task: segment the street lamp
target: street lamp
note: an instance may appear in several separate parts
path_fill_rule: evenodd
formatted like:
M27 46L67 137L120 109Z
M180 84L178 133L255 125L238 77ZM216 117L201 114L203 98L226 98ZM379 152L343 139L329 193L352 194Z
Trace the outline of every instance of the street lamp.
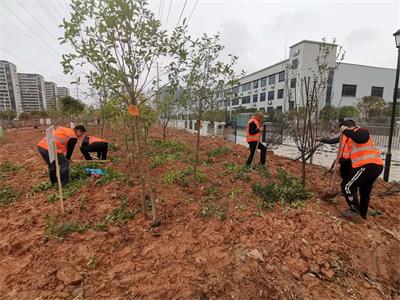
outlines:
M387 182L389 181L389 177L390 169L392 154L391 152L394 127L396 112L396 103L397 105L399 79L400 63L400 30L399 30L394 34L396 46L398 50L398 56L396 72L394 89L393 98L393 102L391 120L389 138L388 148L385 161L385 167L383 179Z

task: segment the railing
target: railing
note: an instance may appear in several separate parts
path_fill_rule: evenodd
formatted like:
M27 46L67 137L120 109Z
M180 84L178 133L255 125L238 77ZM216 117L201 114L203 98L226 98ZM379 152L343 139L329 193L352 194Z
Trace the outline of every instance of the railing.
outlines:
M386 148L388 147L390 128L389 126L384 126L364 124L359 124L359 126L364 127L368 129L376 145L381 148ZM392 149L400 150L400 127L395 127L393 132Z

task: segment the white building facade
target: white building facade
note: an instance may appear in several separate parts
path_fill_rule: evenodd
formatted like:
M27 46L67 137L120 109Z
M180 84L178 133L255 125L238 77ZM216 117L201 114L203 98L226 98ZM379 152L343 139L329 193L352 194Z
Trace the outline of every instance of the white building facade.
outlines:
M18 78L16 66L8 61L0 60L0 111L11 110L15 111L18 116L23 112L22 107L20 91Z
M234 110L239 108L254 109L261 109L267 111L277 111L284 112L297 105L301 106L299 82L296 78L307 76L312 76L317 73L317 59L320 55L321 42L309 41L304 40L290 47L288 59L248 75L240 79L238 86L226 88L217 100L220 109ZM382 97L387 103L392 102L395 76L395 69L383 68L336 62L338 48L337 45L324 43L329 50L329 54L324 59L330 69L326 88L322 98L321 108L326 105L341 106L353 106L364 96L375 96Z
M55 108L57 104L58 97L57 90L57 85L53 82L49 82L45 81L45 100L47 109L51 108Z
M24 112L41 111L47 109L47 104L45 100L45 90L44 79L42 75L36 74L22 73L18 73L18 76L21 96L22 108Z
M58 98L69 96L70 96L70 92L68 88L64 87L58 87L57 90L57 94Z

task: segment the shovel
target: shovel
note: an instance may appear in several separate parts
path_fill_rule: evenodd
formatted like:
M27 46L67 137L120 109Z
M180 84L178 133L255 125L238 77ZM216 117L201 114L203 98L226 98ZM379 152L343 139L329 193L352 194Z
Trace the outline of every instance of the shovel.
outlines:
M330 189L323 194L322 199L328 201L336 197L340 192L341 191L335 191L334 188L335 180L336 182L337 172L336 167L338 163L339 159L341 155L342 135L342 133L340 136L336 159L333 165L333 177L330 185Z

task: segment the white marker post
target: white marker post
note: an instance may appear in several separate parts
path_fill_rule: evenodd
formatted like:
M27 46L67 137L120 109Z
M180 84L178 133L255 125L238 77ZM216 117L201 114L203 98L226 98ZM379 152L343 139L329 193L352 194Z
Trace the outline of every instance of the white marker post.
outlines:
M64 207L62 189L60 171L57 153L57 151L54 138L54 126L52 126L47 129L46 130L46 138L48 146L48 150L50 165L55 159L56 169L56 174L59 190L59 194L61 206L61 212L64 213Z

